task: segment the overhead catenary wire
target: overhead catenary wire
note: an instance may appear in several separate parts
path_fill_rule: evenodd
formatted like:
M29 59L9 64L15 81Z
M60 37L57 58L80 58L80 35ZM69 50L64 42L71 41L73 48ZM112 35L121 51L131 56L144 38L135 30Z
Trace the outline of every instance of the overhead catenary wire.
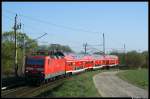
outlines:
M83 29L75 28L68 26L66 26L54 23L47 21L42 20L37 18L34 18L30 16L22 15L24 14L18 14L21 16L32 21L41 22L39 23L49 24L49 25L57 27L71 30L75 31L79 31L91 33L95 33L99 34L100 32L97 32ZM8 10L5 9L6 11L12 14L17 14L15 12ZM90 45L93 46L103 46L101 44L99 45ZM11 20L13 19L8 18ZM115 41L114 39L113 43ZM117 44L119 44L118 41ZM29 27L31 28L30 25ZM101 33L101 34L102 34L103 33Z
M10 20L14 21L15 20L10 17L6 15L1 15L5 18L6 17Z
M35 41L41 38L46 35L48 34L46 33L43 34L43 35L33 40L35 40Z
M33 28L35 32L35 30L39 30L39 28L34 27L28 24L26 24L25 27L23 29L23 31L21 32L25 33L25 30L24 29L25 28L27 27L27 29L32 29L33 31ZM14 21L11 17L4 15L2 15L6 17L4 18L8 17L6 18L10 20L13 22ZM32 34L36 34L38 33L32 32L28 32ZM20 17L20 21L21 23L21 19ZM23 23L22 26L24 25ZM27 33L27 30L26 31Z
M31 19L37 22L39 22L39 21L43 23L43 22L47 24L49 24L49 22L41 20L27 16L19 14L19 15L29 19ZM58 26L63 28L72 29L74 30L76 28L72 28L60 25L56 24L51 23L53 24L52 25ZM75 30L81 31L93 33L94 32L93 31L82 30L84 29L80 30L82 29L77 29ZM8 12L15 14L14 12L10 11ZM31 26L28 27L28 26L25 27L31 28ZM99 32L95 32L94 33L98 33Z
M19 31L20 32L25 33L24 29L24 24L21 24L22 30L21 28ZM35 39L32 40L35 40L36 42L36 40L41 38L47 34L46 32L45 34ZM11 17L4 15L2 15L8 18L10 20L14 21ZM25 27L32 28L33 30L33 27L26 25ZM20 22L21 23L21 18L18 18L18 19ZM30 31L30 33L31 33L31 32ZM32 34L33 34L33 33L32 32Z
M25 46L26 45L29 44L35 41L36 41L46 35L48 34L46 33L43 34L43 35L35 39L34 39L30 42L26 42Z
M118 45L122 45L121 46L125 43L123 43L119 41L118 42L116 38L115 41L112 37L112 35L110 39L109 35L107 35L107 39L108 39L114 43Z
M100 32L96 32L82 29L69 27L67 26L57 24L50 22L39 19L28 16L21 14L18 15L25 17L24 18L32 19L30 20L33 21L34 21L43 23L53 25L57 27L65 28L68 29L81 31L86 32L94 33L98 33ZM14 14L15 14L15 12L8 10L5 9L6 11L11 13ZM115 41L116 42L114 39L113 42ZM119 44L118 41L117 44ZM102 33L101 32L101 34L102 34Z
M13 23L14 21L15 20L9 17L10 16L2 15L4 18L9 20L9 22ZM12 28L14 27L10 24L9 28L10 26L10 30L14 29ZM3 20L3 22L4 22L4 21Z
M22 29L19 30L20 34L21 32L24 33L24 24L20 25L22 26ZM45 33L45 34L35 39L32 40L35 40L39 39L48 33ZM7 16L8 19L13 21L13 19L11 19L11 18ZM21 23L21 18L20 21ZM33 34L33 33L32 32L32 34Z
M34 18L20 14L19 15L29 19L31 19L38 22L43 22L41 23L45 22L44 23L53 25L59 27L68 29L81 31L86 32L94 33L98 33L99 32L95 32L87 30L80 29L78 28L79 29L75 28L69 27L68 26L60 25L53 23L45 21L35 18ZM14 12L6 10L9 12L14 14Z
M46 24L47 24L58 27L71 30L75 31L79 31L91 33L97 33L98 35L99 32L87 30L78 28L75 28L68 26L58 24L47 21L42 20L37 18L35 18L21 14L18 14L21 16L25 18L27 18L33 21L40 22ZM16 13L8 10L5 11L12 13L13 14L14 14Z

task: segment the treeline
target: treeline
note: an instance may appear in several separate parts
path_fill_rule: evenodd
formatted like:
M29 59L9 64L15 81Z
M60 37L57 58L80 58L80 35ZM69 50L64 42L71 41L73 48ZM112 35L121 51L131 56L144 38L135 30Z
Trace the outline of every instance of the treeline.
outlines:
M6 75L4 76L10 75L14 75L15 71L15 64L14 66L15 62L15 35L13 31L8 31L10 32L6 32L2 33L2 49L1 47L2 53L2 65L1 63L2 67L1 65L2 69L2 75ZM18 32L16 35L18 36L16 36L17 38L17 53L18 67L16 68L18 72L18 74L21 74L22 70L22 67L21 67L23 64L23 44L24 40L26 42L28 42L26 46L26 48L25 52L27 53L33 50L34 48L35 50L38 46L37 42L30 38L26 35L23 33Z
M130 51L126 53L111 52L110 54L115 55L117 55L119 57L120 65L123 66L127 66L133 68L138 68L136 67L141 68L148 68L149 64L149 60L148 51L144 51L139 53L140 52L134 51Z
M31 51L44 50L60 50L64 52L73 52L71 48L70 47L66 45L52 44L48 46L44 45L38 45L37 41L36 41L33 39L32 39L24 33L18 32L17 33L17 56L18 64L17 71L18 75L22 75L23 69L25 68L22 68L23 64L23 59L24 61L23 54L24 56L23 51L24 47L25 49L25 55L28 55L26 54L33 52ZM2 35L2 45L1 50L2 58L1 56L2 64L1 62L2 76L6 75L4 76L14 75L15 71L15 65L14 67L15 61L15 35L13 31L8 31L10 32L3 32ZM25 47L24 45L25 43Z
M17 32L17 49L18 53L17 54L18 66L17 70L19 75L21 75L23 70L22 65L23 67L23 57L24 41L25 43L25 55L33 51L40 50L59 50L63 52L74 52L69 46L65 45L56 44L44 45L38 45L37 41L36 41L32 39L24 33ZM12 31L8 31L10 32L6 32L2 33L2 41L1 56L2 64L1 62L2 75L14 75L15 70L14 72L15 52L15 43L14 32ZM141 52L141 53L135 51L132 51L125 53L111 52L110 54L119 56L120 65L123 65L131 67L146 67L146 69L149 65L149 60L148 51ZM98 54L97 52L96 54Z
M57 50L64 52L74 52L68 45L64 45L56 44L51 44L49 45L39 45L37 50L48 50L52 51Z

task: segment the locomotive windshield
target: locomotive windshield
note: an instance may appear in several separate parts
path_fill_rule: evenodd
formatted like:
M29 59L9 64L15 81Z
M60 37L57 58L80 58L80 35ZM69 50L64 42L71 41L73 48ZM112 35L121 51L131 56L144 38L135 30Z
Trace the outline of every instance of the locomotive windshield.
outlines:
M43 66L44 64L44 59L40 59L30 58L28 60L27 58L26 64L29 65L38 65Z

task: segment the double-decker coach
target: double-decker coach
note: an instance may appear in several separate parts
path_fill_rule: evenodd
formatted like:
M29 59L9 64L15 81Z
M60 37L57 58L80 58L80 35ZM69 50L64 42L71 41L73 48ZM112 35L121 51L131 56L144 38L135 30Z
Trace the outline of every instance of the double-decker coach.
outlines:
M66 73L69 74L74 74L82 72L85 70L84 67L84 61L82 59L83 55L79 54L70 54L65 56L66 62Z
M65 55L66 63L66 67L65 65L66 70L66 74L69 75L71 75L75 70L75 59L73 54L67 54Z
M82 57L85 55L81 54L76 54L75 59L75 73L79 73L85 71L85 63L83 59L82 61Z
M101 55L96 55L92 56L94 57L94 64L93 69L97 69L102 68L105 66L105 61L103 56Z
M82 58L82 59L84 62L84 69L87 70L92 70L94 65L94 59L91 55L87 55Z
M106 57L105 55L106 65L110 67L115 66L118 64L118 56L112 55L107 55Z

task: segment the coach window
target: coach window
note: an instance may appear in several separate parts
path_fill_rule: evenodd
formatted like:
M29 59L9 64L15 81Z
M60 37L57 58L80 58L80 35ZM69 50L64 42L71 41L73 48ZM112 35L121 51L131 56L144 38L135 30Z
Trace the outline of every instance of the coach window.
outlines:
M72 63L68 63L69 67L71 64Z
M49 65L49 59L47 59L47 65Z
M67 64L70 66L72 66L72 62Z

